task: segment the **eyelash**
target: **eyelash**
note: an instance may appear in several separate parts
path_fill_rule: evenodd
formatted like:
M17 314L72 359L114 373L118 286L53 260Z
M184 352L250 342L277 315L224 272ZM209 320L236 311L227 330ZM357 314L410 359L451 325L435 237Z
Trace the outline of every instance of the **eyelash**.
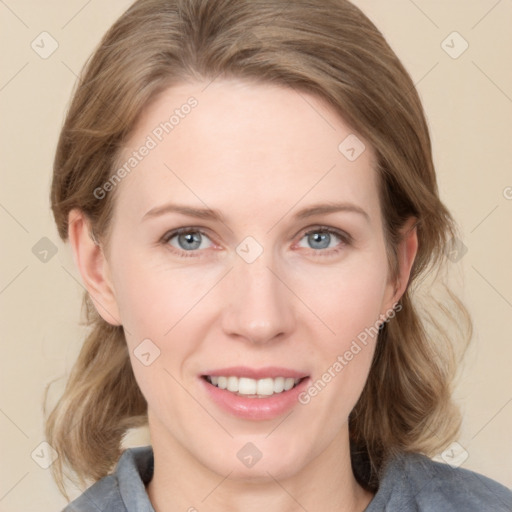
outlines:
M329 249L310 249L316 257L322 257L334 255L341 251L343 247L351 245L353 241L352 237L347 233L327 226L318 225L301 233L300 241L306 236L315 233L326 233L338 237L341 241L338 247ZM180 257L198 257L201 250L190 250L192 251L179 250L169 245L169 241L174 237L181 234L195 233L199 233L203 236L210 238L208 234L200 228L190 227L183 227L168 232L162 237L161 242L163 244Z

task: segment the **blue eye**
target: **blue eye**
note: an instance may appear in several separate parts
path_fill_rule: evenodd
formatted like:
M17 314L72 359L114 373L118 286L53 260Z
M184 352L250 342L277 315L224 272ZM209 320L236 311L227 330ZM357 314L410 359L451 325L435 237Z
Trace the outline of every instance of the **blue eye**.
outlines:
M351 244L352 239L349 234L326 227L319 227L304 233L297 246L304 248L308 248L318 252L318 255L326 255L336 253L344 247ZM211 248L215 245L204 232L196 228L187 227L174 230L167 233L162 239L162 243L172 247L174 251L180 256L199 256L201 250Z
M298 245L302 247L310 248L316 250L335 249L341 244L348 243L348 235L343 236L342 234L327 228L319 228L305 233ZM307 244L305 246L303 240Z
M165 237L165 241L173 247L180 250L187 251L194 251L207 248L211 246L211 242L205 234L197 230L178 230L170 233Z

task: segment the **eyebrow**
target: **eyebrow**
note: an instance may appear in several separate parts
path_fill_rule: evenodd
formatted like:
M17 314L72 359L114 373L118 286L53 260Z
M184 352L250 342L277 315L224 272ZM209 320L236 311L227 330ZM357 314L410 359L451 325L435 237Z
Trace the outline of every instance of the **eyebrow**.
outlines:
M295 217L298 219L302 219L321 214L326 214L340 212L346 212L357 213L361 215L369 222L370 218L367 212L362 208L351 203L325 203L314 205L305 208L296 213Z
M170 213L178 213L187 216L208 220L225 222L224 216L218 210L207 208L199 208L171 203L153 208L144 214L142 221ZM351 203L339 203L329 202L308 206L298 211L294 216L297 219L303 219L322 214L327 214L339 212L348 212L360 214L369 222L370 218L367 212L360 207Z

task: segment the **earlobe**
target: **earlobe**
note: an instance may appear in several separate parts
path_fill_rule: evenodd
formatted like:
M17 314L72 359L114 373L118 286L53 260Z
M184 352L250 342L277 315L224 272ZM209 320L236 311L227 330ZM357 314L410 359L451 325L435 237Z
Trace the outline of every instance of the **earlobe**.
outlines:
M90 223L84 213L75 209L68 214L68 234L75 263L81 275L83 283L87 290L98 312L106 322L112 325L121 325L118 307L109 273L109 266L100 243L94 237L90 228Z

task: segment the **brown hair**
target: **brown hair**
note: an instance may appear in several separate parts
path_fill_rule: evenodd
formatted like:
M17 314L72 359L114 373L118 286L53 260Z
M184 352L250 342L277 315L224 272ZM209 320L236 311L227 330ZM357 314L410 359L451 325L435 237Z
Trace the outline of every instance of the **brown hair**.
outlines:
M458 333L469 340L470 324L465 308L449 293L440 319L433 314L436 303L419 314L416 285L442 266L448 242L456 235L452 217L439 199L428 130L422 106L412 80L377 28L360 10L346 0L139 0L110 28L81 74L58 142L51 193L52 208L61 238L67 239L69 211L78 207L90 220L95 237L107 240L115 194L98 199L93 192L112 177L123 145L145 107L164 89L189 80L211 81L220 76L281 85L316 95L322 99L373 147L377 156L381 203L391 271L396 275L396 249L405 220L416 217L419 248L407 290L401 299L401 311L382 329L367 383L349 421L352 447L368 456L372 469L370 487L375 485L380 468L391 453L402 450L431 454L451 440L459 429L460 417L450 398L456 358L445 321L460 312ZM120 455L122 437L128 428L143 424L148 406L134 379L122 327L113 327L103 320L85 296L91 330L72 371L65 392L47 419L46 436L60 456L52 468L60 489L65 494L63 466L70 467L81 482L100 479L110 471Z

